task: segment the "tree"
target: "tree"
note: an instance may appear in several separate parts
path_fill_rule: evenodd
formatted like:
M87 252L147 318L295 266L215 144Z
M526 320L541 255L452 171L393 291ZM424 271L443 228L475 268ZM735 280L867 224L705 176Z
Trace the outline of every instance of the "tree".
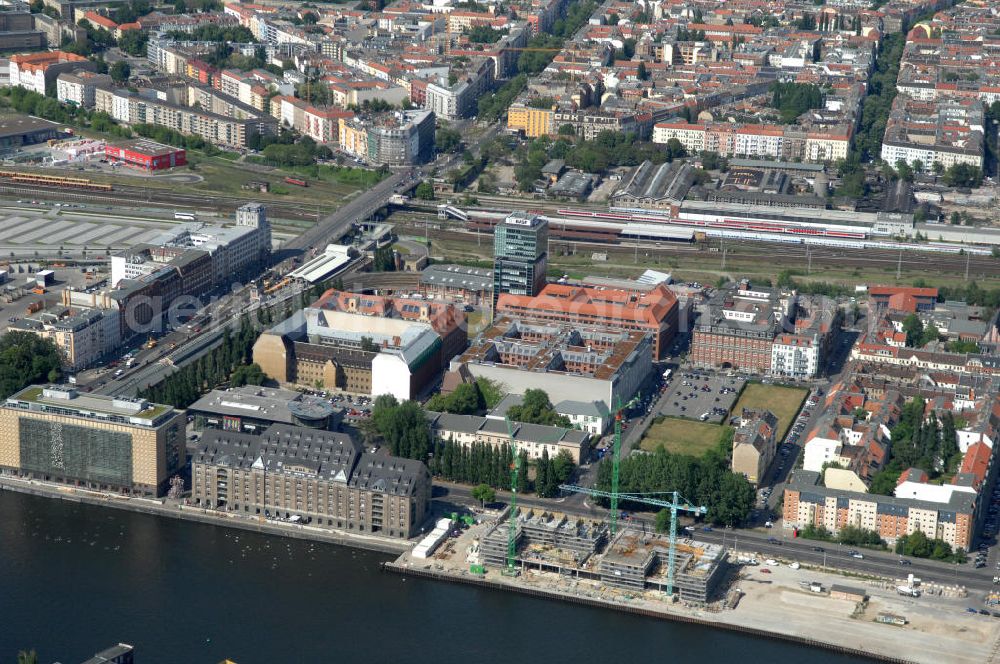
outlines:
M485 405L477 383L462 383L454 391L447 395L439 394L434 395L426 404L428 410L458 414L473 414L481 410Z
M118 40L118 45L120 49L129 54L138 57L146 55L148 39L148 33L141 30L126 30Z
M561 125L558 129L558 135L563 136L575 136L575 126L570 123L566 123Z
M568 418L555 412L548 395L544 390L536 389L529 389L524 392L521 404L512 406L508 409L507 414L513 421L563 427L568 428L572 426Z
M970 340L955 340L947 343L946 348L949 352L962 354L975 353L979 353L979 346L977 342Z
M373 257L372 269L376 272L391 272L396 270L395 254L391 247L382 247L375 250Z
M435 147L438 153L456 153L461 151L463 144L461 133L456 130L443 126L436 130L435 135Z
M567 450L560 450L552 461L550 468L551 472L556 484L566 484L575 470L575 464L571 455Z
M978 187L982 182L982 172L980 168L964 163L957 163L949 167L944 173L944 181L946 185L957 187Z
M0 337L0 399L4 399L28 385L41 383L58 381L60 376L60 357L58 349L52 341L27 332L11 331Z
M231 379L231 385L234 387L239 387L247 385L261 385L265 381L267 377L257 363L253 363L248 365L244 364L237 367L233 373Z
M932 324L928 324L924 329L921 336L920 343L921 346L925 346L930 343L938 341L940 338L940 334L938 328Z
M781 121L786 124L793 122L798 116L810 109L821 108L823 104L823 97L822 90L814 84L776 82L771 84L770 91L772 96L770 105L780 111Z
M920 347L924 331L923 323L914 312L903 319L902 328L906 335L906 345L910 347Z
M670 511L667 509L662 509L656 514L655 521L655 530L659 533L664 533L668 531L670 527L671 517Z
M434 200L435 196L433 187L428 181L422 181L415 189L414 194L416 198L424 200Z
M503 398L505 393L504 386L490 379L484 377L480 377L476 379L476 385L479 393L483 401L483 407L487 409L491 409L498 405Z
M647 70L646 66L644 62L640 61L637 70L637 78L641 81L645 81L649 79L649 74Z
M422 408L415 402L408 400L400 403L390 395L379 395L372 406L371 427L385 442L389 447L392 455L421 461L426 460L432 448L431 434L429 424Z
M479 500L484 508L486 503L492 503L496 497L496 492L492 487L484 483L472 488L471 495L474 499Z

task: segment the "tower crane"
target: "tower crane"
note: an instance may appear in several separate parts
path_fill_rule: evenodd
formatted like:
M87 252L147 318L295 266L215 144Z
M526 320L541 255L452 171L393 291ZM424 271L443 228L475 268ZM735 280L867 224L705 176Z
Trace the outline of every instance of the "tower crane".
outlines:
M612 488L610 492L574 485L562 485L558 488L564 491L586 494L595 497L611 499L611 512L609 518L609 543L613 541L617 530L618 510L619 500L625 500L670 509L670 524L668 554L668 568L667 595L672 597L674 584L676 551L677 513L681 511L699 515L707 514L707 507L693 505L676 491L645 494L635 493L620 493L619 486L622 421L622 412L638 402L638 396L623 405L619 399L614 415L615 423L612 464ZM649 497L663 493L672 497L670 501ZM514 523L512 519L512 538Z
M675 572L677 525L677 514L681 511L699 515L707 514L707 507L693 505L677 492L661 492L671 496L671 501L648 497L655 494L640 494L607 492L573 485L561 485L560 489L571 492L582 493L596 497L610 498L615 505L619 499L670 509L670 524L668 554L668 566L667 593L669 597L673 595Z
M615 535L617 530L619 482L621 437L622 430L623 412L636 404L639 400L638 394L623 406L619 397L614 414L614 428L612 461L613 465L612 470L611 510L609 527L611 540Z

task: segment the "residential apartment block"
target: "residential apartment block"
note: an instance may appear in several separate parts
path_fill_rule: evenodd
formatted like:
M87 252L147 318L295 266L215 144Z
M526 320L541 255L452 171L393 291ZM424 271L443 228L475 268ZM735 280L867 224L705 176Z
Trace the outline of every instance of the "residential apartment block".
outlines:
M831 162L846 158L854 132L850 125L840 125L828 128L824 131L805 132L797 125L736 125L729 123L696 124L672 122L661 122L653 127L652 142L665 144L672 139L679 141L689 153L696 154L702 151L711 151L725 157L745 157L782 159L812 162Z
M197 505L248 515L288 519L368 535L406 539L418 533L427 516L431 493L431 478L423 462L364 451L363 445L344 434L279 424L275 424L258 435L213 429L206 431L192 459L192 499Z
M368 164L376 166L383 165L397 166L423 163L431 159L434 153L435 117L432 111L418 110L414 111L398 111L370 117L339 117L339 141L341 150L360 159Z
M901 161L911 165L917 164L929 172L936 163L946 169L958 164L965 164L982 169L984 157L984 110L981 101L974 99L943 99L932 101L922 101L903 95L896 95L887 125L881 149L881 158L891 165Z
M21 54L10 56L10 87L19 86L45 96L49 85L55 86L57 77L61 74L79 70L96 71L96 64L82 56L57 50L53 51L29 54Z
M821 486L819 473L803 470L795 470L785 488L783 504L783 524L785 528L802 528L808 525L820 526L835 534L845 527L851 526L875 532L890 545L899 538L919 530L930 538L941 539L954 547L968 551L974 540L976 516L975 511L976 495L968 492L951 492L949 499L943 503L831 489Z
M57 98L60 102L72 104L84 108L93 108L95 103L95 91L98 86L109 87L113 84L110 75L85 70L81 71L66 72L59 74L56 80L57 90Z
M60 353L64 367L72 371L77 371L92 367L108 359L120 348L122 342L121 325L118 310L103 310L80 307L55 306L21 318L8 326L9 330L28 332L53 341Z

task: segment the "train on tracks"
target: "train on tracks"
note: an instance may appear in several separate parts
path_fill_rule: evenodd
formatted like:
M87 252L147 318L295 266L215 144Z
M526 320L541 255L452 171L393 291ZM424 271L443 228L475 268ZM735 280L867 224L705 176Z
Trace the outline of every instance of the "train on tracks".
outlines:
M865 239L870 235L870 231L861 225L856 227L839 224L824 224L812 222L797 222L773 220L732 218L721 215L710 215L700 214L676 217L666 210L661 211L638 208L612 207L608 212L570 209L557 209L559 215L574 218L602 219L624 223L652 223L698 229L723 229L750 232L786 234L807 237L827 237L847 239Z
M5 180L16 183L34 186L48 186L98 192L112 192L112 185L93 182L89 179L10 171L0 171L0 180Z

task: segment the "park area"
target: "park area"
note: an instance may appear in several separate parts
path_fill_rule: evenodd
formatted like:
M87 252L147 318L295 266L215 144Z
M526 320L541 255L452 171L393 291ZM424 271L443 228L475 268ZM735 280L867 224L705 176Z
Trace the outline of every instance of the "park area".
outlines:
M720 425L684 419L669 417L663 417L656 420L649 428L640 443L641 449L652 452L662 445L671 453L700 457L709 449L717 445L724 427Z
M651 452L662 445L668 452L699 457L718 444L726 427L722 425L675 417L661 417L656 419L646 432L640 443L640 449ZM739 416L744 408L766 408L776 415L779 425L779 441L783 439L807 395L807 390L794 387L756 383L747 383L729 416Z
M779 441L783 439L799 410L808 393L807 389L787 386L756 383L747 383L731 414L738 417L744 408L764 408L773 412L777 418L779 426Z

